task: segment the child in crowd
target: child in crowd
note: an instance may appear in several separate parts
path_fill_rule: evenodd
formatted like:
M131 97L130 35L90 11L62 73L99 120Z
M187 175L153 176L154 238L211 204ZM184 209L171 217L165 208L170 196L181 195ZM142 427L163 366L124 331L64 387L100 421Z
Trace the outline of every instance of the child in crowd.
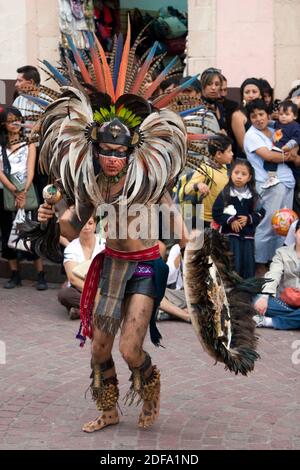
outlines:
M263 218L265 212L263 208L257 210L256 208L259 197L255 187L255 178L254 169L247 160L241 159L236 159L232 166L228 184L224 187L223 191L219 194L213 206L213 219L221 226L219 231L229 238L230 248L234 255L235 271L244 278L254 277L255 273L254 240L255 228Z
M177 195L177 202L182 203L186 203L190 200L200 204L203 198L203 207L204 211L203 216L205 227L209 227L213 219L212 214L212 207L217 197L220 192L228 182L227 165L230 165L233 157L232 146L232 142L230 138L222 134L218 134L210 139L208 145L208 150L215 163L215 169L203 162L200 166L204 173L197 171L193 173L190 179L185 176L185 182L181 185ZM196 225L195 219L193 222L193 229ZM197 212L193 217L197 217Z
M276 149L281 149L284 147L290 149L300 144L300 126L296 121L298 114L298 110L297 105L290 100L280 102L278 110L278 121L275 121L274 125L275 131L273 137L273 143ZM264 190L279 183L279 179L277 173L278 163L264 161L264 169L268 172L269 176L266 182L261 186ZM293 163L288 163L294 174L296 180L298 175L297 169Z

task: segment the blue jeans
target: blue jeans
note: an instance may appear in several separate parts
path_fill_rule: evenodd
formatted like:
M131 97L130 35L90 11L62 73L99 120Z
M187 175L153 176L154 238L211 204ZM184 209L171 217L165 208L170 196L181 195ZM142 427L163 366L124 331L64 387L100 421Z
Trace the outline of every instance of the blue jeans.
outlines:
M268 306L267 310L265 314L266 317L271 317L274 328L283 330L292 329L300 329L300 308L293 308L284 303L283 301L277 298L270 296L268 302Z

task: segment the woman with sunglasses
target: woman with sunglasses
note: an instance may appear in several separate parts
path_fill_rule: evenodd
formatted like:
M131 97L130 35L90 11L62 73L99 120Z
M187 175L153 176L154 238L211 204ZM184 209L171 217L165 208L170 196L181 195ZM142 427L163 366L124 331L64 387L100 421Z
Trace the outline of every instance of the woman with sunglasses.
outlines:
M26 194L33 180L36 156L35 144L31 143L26 144L26 138L24 135L24 129L22 125L22 114L15 106L7 106L5 109L0 107L0 225L2 236L2 256L7 259L11 272L11 278L5 283L4 288L11 289L21 285L21 278L19 270L18 261L20 252L7 246L13 222L13 212L5 210L4 205L3 187L6 187L13 195L15 199L15 210L25 207ZM48 287L44 275L42 259L36 255L29 253L25 255L27 259L33 261L37 272L37 290L46 290ZM14 175L21 182L25 182L24 190L18 191L16 187L10 180L9 175Z

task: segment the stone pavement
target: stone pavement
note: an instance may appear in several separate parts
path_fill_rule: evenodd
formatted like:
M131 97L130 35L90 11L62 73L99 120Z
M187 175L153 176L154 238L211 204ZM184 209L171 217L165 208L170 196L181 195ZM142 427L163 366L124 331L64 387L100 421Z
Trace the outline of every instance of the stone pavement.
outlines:
M3 278L0 282L0 339L6 345L6 365L0 364L0 449L115 449L124 450L141 449L145 450L168 449L300 449L300 362L300 331L279 331L264 329L258 330L260 337L259 350L261 357L254 372L248 378L232 375L219 364L215 365L209 356L203 351L194 334L191 326L185 323L169 321L159 323L165 349L155 349L147 337L146 348L162 371L162 408L160 417L153 427L147 430L139 430L136 425L139 408L121 406L123 413L120 424L93 434L81 433L81 424L97 416L96 410L88 392L85 400L85 392L89 384L89 368L90 346L80 349L74 337L80 322L69 320L63 307L56 302L57 284L53 284L48 291L40 292L35 290L31 281L23 281L24 286L10 291L2 288ZM128 389L129 372L116 348L114 356L119 374L121 397ZM299 348L299 355L292 346ZM293 353L296 360L292 362Z

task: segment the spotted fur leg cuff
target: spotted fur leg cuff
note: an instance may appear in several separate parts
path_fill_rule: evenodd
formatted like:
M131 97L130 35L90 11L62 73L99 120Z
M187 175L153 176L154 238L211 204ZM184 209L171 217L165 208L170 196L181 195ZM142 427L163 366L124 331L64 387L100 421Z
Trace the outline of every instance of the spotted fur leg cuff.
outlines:
M99 411L105 411L115 407L117 404L119 396L118 381L115 372L109 377L104 377L104 372L114 368L114 362L112 358L107 361L103 363L97 364L92 363L92 371L91 378L93 379L90 388L93 400L96 401L96 406Z
M135 399L137 407L142 401L151 401L155 399L159 396L160 392L160 372L155 365L152 365L151 358L147 352L146 354L145 361L140 367L136 368L130 368L132 373L130 378L131 384L130 388L124 398L124 403L130 405L134 404Z

